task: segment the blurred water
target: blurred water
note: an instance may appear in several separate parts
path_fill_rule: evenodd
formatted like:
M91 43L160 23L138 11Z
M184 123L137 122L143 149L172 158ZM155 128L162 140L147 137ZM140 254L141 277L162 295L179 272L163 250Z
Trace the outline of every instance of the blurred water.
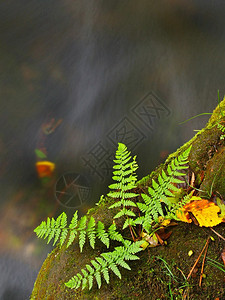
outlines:
M31 292L35 276L49 248L45 248L44 243L38 242L32 232L33 228L48 215L56 215L65 209L69 215L73 213L76 205L65 208L56 200L54 191L57 180L63 175L69 173L80 174L89 180L88 187L93 188L92 197L79 208L81 214L96 202L101 194L106 192L110 177L109 163L118 141L125 142L133 153L138 155L139 171L139 178L147 174L171 152L193 136L193 129L201 129L208 118L202 117L183 125L177 125L182 121L201 112L211 112L217 103L217 90L224 95L225 61L224 57L225 47L224 23L225 7L224 1L172 1L128 1L86 1L58 0L43 2L32 0L22 0L18 2L10 0L0 4L0 65L1 69L0 82L0 97L1 101L0 118L1 125L0 139L1 243L2 255L0 259L1 276L0 281L2 299L20 299ZM47 150L47 159L56 163L56 171L49 185L42 185L37 177L35 166L36 159L34 150L44 146ZM57 122L62 122L49 134L44 134L49 126L53 129ZM20 285L22 278L25 286Z

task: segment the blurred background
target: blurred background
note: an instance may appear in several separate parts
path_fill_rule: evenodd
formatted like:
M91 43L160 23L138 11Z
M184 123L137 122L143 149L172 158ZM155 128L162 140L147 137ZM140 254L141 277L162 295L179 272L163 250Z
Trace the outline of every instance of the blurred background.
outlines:
M138 172L139 179L148 174L171 153L193 136L195 131L205 126L209 116L202 116L182 125L178 123L202 112L211 112L217 106L217 89L223 98L225 90L224 82L225 74L225 1L148 1L58 0L39 1L35 0L8 1L0 2L0 125L0 186L1 190L0 205L0 299L19 300L29 299L38 271L51 247L36 238L33 229L49 216L57 216L64 210L70 217L76 209L82 215L99 200L100 195L107 193L107 187L111 181L112 161L118 141L125 143L133 155L137 155L139 167Z

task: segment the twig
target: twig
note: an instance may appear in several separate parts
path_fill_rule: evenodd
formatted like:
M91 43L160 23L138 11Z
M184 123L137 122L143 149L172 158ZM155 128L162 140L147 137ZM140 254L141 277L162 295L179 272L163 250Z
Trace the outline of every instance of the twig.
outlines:
M205 245L204 246L196 261L190 271L187 277L187 281L189 279L194 269L198 262L201 257L201 256L205 249L208 243L210 238L208 238Z
M214 233L222 239L225 240L225 238L217 232L212 228L210 228Z
M203 259L201 271L199 283L199 287L201 287L202 280L203 276L204 266L207 252L208 248L209 242L210 241L208 237L207 241L207 245L205 251L205 253Z

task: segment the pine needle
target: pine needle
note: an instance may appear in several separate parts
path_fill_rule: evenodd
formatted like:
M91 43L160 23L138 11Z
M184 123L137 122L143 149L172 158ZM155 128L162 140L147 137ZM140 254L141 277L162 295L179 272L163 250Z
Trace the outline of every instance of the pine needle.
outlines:
M202 280L203 276L204 266L207 252L210 239L208 237L207 242L207 247L206 245L205 253L203 259L201 271L199 283L199 287L201 287Z
M214 233L222 239L225 240L225 238L217 232L212 228L210 228Z
M187 277L187 281L189 279L193 271L201 257L203 253L209 242L209 239L211 238L208 238L205 245L204 246L202 250L194 264L189 273Z

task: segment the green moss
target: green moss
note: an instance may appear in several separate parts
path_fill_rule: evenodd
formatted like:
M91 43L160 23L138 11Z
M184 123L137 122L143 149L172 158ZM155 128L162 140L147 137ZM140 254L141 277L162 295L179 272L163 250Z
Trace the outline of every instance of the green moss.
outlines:
M212 193L213 190L218 196L222 196L223 200L225 197L225 167L224 169L225 161L225 147L222 147L214 154L213 158L208 161L206 168L204 179L200 187L201 190L206 191L201 193L202 196L208 195Z

